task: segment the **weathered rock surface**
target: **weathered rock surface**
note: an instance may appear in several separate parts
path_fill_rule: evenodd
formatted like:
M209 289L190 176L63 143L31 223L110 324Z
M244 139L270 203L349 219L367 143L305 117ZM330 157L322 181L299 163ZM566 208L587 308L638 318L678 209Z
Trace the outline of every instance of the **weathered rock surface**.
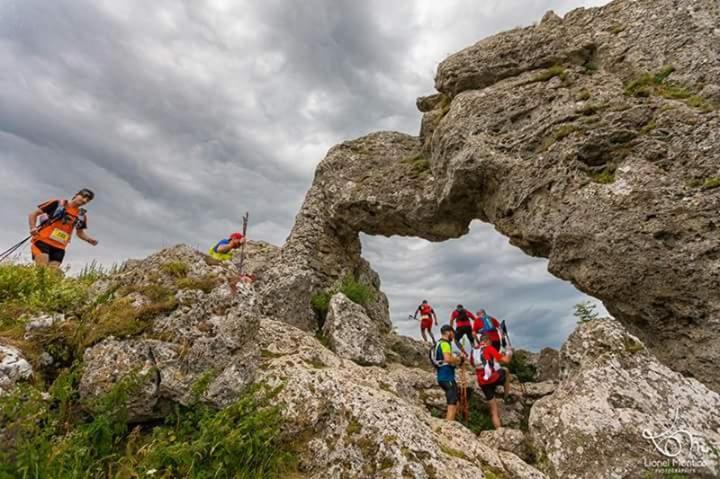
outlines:
M524 432L520 430L503 427L496 430L486 431L482 431L479 436L480 440L501 450L510 452L526 461L532 458L531 448L528 440Z
M259 323L260 312L253 287L246 283L236 283L237 271L232 265L207 263L205 255L183 246L163 251L144 260L130 263L122 272L108 281L106 287L121 285L133 285L138 291L140 307L148 299L142 300L142 292L147 285L178 286L176 275L168 264L183 263L187 268L187 278L214 278L213 288L206 292L193 286L194 282L187 282L188 287L178 289L173 295L179 306L172 311L153 318L151 326L142 334L131 339L108 338L85 351L83 375L80 386L81 395L85 398L95 397L106 392L121 379L130 375L136 376L139 387L129 406L130 421L139 421L163 415L163 407L172 402L187 404L196 399L200 399L219 407L230 404L254 379L259 353L253 344ZM207 391L199 398L192 398L193 385L206 376L209 380Z
M361 367L332 353L309 334L270 320L262 320L259 337L263 363L259 370L259 379L271 385L285 384L277 399L283 404L284 432L295 443L300 455L300 470L308 475L335 478L394 478L398 477L481 478L489 471L514 477L545 477L536 470L512 454L504 456L480 441L463 426L433 418L423 405L420 393L435 381L431 373L394 364L390 371L375 367ZM286 328L286 341L274 341L272 332Z
M341 357L350 359L361 365L383 365L386 359L384 350L385 344L382 337L376 330L374 323L367 315L363 307L353 302L341 293L337 293L331 299L326 319L323 328L323 332L329 343L331 349Z
M28 379L32 375L33 371L32 367L19 350L9 345L0 344L0 394L7 391L13 387L18 381Z
M442 95L423 98L417 102L424 115L421 138L390 132L377 133L333 147L320 165L278 263L268 269L275 281L261 293L279 319L313 330L314 318L308 302L314 292L350 272L373 276L360 256L358 233L417 236L438 241L463 235L472 219L485 220L530 255L548 257L550 272L603 301L610 313L642 339L663 362L720 390L720 374L715 366L720 355L720 263L717 212L720 207L720 189L716 188L720 155L720 118L715 101L720 75L720 13L714 0L642 0L613 2L601 8L574 10L562 18L550 13L536 26L515 29L489 38L446 59L438 68L435 85ZM369 316L380 323L387 321L382 312Z
M665 450L667 454L676 454L675 461L698 466L691 475L695 477L713 477L720 472L720 466L711 448L720 446L720 395L694 379L684 377L658 362L647 350L638 338L628 333L616 320L595 320L579 326L561 349L563 378L555 393L539 400L532 407L529 423L534 446L546 460L551 476L567 478L597 478L644 477L672 459L659 451Z

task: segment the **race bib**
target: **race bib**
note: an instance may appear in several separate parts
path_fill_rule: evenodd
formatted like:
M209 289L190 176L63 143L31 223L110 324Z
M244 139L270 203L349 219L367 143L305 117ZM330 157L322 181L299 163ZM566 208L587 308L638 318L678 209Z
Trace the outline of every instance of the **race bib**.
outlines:
M58 242L63 244L67 244L70 238L70 235L66 232L59 229L54 229L50 236L51 239Z

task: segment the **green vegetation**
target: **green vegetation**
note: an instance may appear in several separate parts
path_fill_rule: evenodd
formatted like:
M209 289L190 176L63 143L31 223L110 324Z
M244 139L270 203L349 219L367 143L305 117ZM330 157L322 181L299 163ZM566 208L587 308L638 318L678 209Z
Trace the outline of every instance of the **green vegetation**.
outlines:
M90 287L94 281L105 276L105 272L91 264L77 277L65 277L60 271L29 265L9 264L0 266L0 336L6 342L20 349L31 363L37 365L41 351L45 350L62 364L68 365L88 347L111 335L120 338L142 334L149 326L153 317L173 311L176 307L175 290L158 284L118 288L111 285L106 292L90 300ZM64 314L65 321L57 322L50 327L34 331L32 342L25 339L25 323L31 317L41 313ZM133 305L131 298L125 297L132 293L140 293L150 301Z
M440 444L440 448L442 452L449 456L450 456L466 460L468 459L465 453L461 450L454 449L444 445L445 444Z
M719 187L720 187L720 177L712 177L703 181L702 186L703 189L713 189Z
M349 422L346 428L346 433L349 435L357 434L361 432L362 430L362 425L354 418L352 418Z
M468 408L469 414L467 419L462 418L458 413L458 419L463 425L476 434L486 430L492 430L493 426L488 407L486 402L480 399L476 393L468 396Z
M221 412L196 402L187 408L177 407L167 416L164 424L128 429L126 404L139 382L132 376L124 378L106 395L93 403L94 416L88 415L78 398L79 369L73 368L62 373L48 390L44 399L42 390L30 385L22 385L0 399L0 427L5 433L6 440L0 452L0 477L57 478L112 477L124 478L153 476L158 477L234 478L279 477L293 465L293 457L278 439L280 416L278 408L266 406L278 392L254 388ZM208 386L205 381L199 388Z
M543 82L548 81L554 77L558 77L562 80L565 80L567 75L566 71L564 67L560 65L555 65L545 70L544 70L535 76L530 82Z
M528 362L528 357L525 351L515 351L508 366L509 372L515 375L520 382L533 382L537 373L536 367Z
M422 151L413 154L406 157L401 160L402 163L408 164L412 167L412 171L417 174L430 174L430 164L429 159L427 159Z
M165 263L161 266L161 270L165 273L176 278L183 278L187 276L189 269L185 263L181 261L173 261Z
M586 302L579 303L575 305L575 310L573 314L577 319L577 324L585 323L599 318L599 313L595 311L596 305L588 301L584 301Z
M664 98L682 100L689 106L700 109L705 112L711 111L715 108L707 100L692 92L684 86L668 79L675 70L674 66L667 66L653 74L649 73L645 73L625 84L625 92L626 96L643 97L659 96Z
M320 327L324 324L332 296L338 292L342 293L352 301L362 306L366 306L375 301L375 292L373 288L357 279L352 275L349 274L344 277L339 286L321 291L315 293L311 298L311 308L315 311Z
M215 275L210 274L200 277L181 277L176 280L175 284L178 289L183 289L200 290L207 294L211 292L219 283L219 279Z
M627 337L623 339L623 344L626 351L632 354L642 351L646 348L639 342L631 338Z
M615 181L615 165L608 165L600 171L588 173L593 182L601 184L609 184Z
M625 28L623 25L619 24L615 24L609 28L609 32L613 34L618 34L625 30Z
M576 101L583 101L587 100L591 97L591 93L587 89L583 88L578 92L576 93L575 98Z

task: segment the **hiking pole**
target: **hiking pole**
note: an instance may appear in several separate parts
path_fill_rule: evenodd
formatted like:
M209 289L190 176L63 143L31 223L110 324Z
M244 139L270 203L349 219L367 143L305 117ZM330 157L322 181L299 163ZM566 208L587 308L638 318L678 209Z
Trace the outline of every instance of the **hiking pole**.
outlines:
M504 319L501 323L501 328L503 336L507 341L508 346L512 349L512 344L509 337L505 321ZM522 401L524 405L525 403L525 399L527 395L527 392L524 384L520 379L518 376L518 382L520 385L523 392L523 396Z
M459 407L461 415L467 421L469 414L469 410L467 394L467 380L466 373L463 362L460 366L460 371L458 384L460 392L459 403Z
M242 232L244 240L241 246L241 253L240 258L239 269L240 277L244 276L243 275L243 267L245 255L245 245L247 241L247 232L249 217L249 212L246 212L242 219L243 219L243 230Z
M17 243L4 252L0 253L0 262L8 258L9 257L27 242L31 237L32 236L29 236Z

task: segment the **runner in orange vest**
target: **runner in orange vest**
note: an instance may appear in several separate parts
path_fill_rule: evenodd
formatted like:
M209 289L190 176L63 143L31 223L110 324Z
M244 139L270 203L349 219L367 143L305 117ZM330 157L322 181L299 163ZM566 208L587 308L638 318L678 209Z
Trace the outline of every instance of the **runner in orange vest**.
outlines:
M70 243L73 231L75 231L78 237L94 246L99 242L86 234L87 223L87 216L85 211L82 207L94 198L94 193L88 189L82 189L70 200L53 199L39 205L28 217L31 239L31 250L33 259L37 265L59 268L64 258L66 246ZM38 226L38 218L42 219Z
M428 342L425 333L427 331L434 345L436 341L432 332L433 320L436 327L438 324L437 317L432 307L429 305L427 300L423 300L421 305L417 309L413 317L415 320L420 312L420 325L423 341Z

